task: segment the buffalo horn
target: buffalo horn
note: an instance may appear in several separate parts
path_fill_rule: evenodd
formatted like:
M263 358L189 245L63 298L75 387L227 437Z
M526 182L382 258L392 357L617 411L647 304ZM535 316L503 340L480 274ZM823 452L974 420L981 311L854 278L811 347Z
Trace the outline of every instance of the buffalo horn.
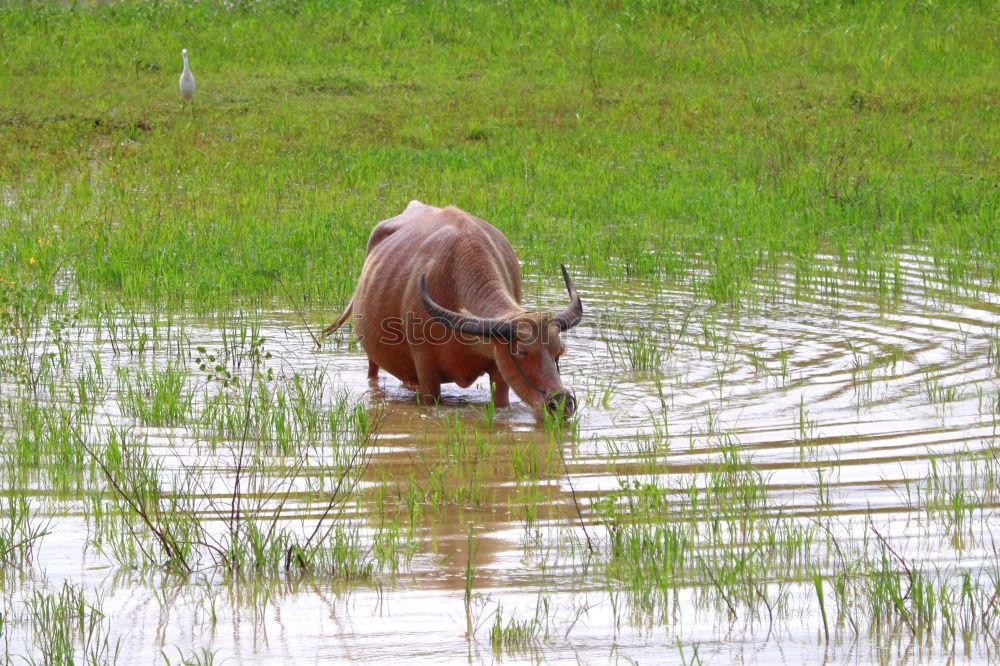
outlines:
M563 276L571 301L570 305L566 307L563 311L553 317L558 326L560 331L564 331L575 326L581 321L583 313L582 302L569 275L565 265L561 265Z
M426 285L425 276L421 276L420 283L420 291L422 303L430 316L451 330L456 330L471 335L483 337L497 338L508 342L513 337L513 326L508 320L482 318L453 312L438 305L429 296Z

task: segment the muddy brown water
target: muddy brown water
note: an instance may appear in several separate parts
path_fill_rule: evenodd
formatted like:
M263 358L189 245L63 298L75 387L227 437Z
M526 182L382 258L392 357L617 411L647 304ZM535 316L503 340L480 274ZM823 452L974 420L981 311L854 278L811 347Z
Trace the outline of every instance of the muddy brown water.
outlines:
M680 663L697 651L705 661L783 662L935 660L946 654L974 662L989 655L981 644L913 651L909 640L863 637L823 642L812 586L797 580L786 590L788 611L772 629L700 602L703 585L678 582L670 616L624 611L617 585L587 573L582 523L599 550L606 538L590 502L618 489L621 481L658 476L681 485L733 449L760 474L770 511L806 522L826 515L844 542L863 539L868 515L911 562L972 569L991 566L994 506L983 505L961 538L923 513L915 490L939 460L996 445L1000 370L995 355L1000 291L983 286L959 291L933 281L928 259L906 256L898 292L887 296L838 277L836 293L782 279L759 303L741 309L705 304L683 286L578 277L586 319L568 335L561 373L580 399L575 438L540 426L521 401L497 413L489 448L473 485L469 465L446 466L439 442L457 427L488 432L483 415L490 393L484 379L469 389L444 386L442 406L422 406L391 376L369 384L365 358L346 333L317 350L296 312L255 313L279 374L323 372L324 380L385 414L364 478L346 511L372 523L381 483L387 480L395 517L406 519L401 499L411 482L424 487L443 464L452 476L441 481L448 488L476 485L478 498L424 506L415 524L413 559L396 573L381 572L364 581L287 577L266 583L266 600L209 572L184 580L158 571L126 571L88 545L83 504L69 497L38 502L53 518L34 567L6 585L16 607L35 591L54 591L67 579L100 596L112 638L120 640L122 660L144 663L207 646L222 663L306 663L344 661L610 661ZM489 636L490 619L499 604L506 618L531 619L544 604L544 634L523 648L494 651ZM192 428L139 428L167 467L194 444ZM139 362L83 329L74 335L81 359L97 353L106 368ZM179 316L171 324L187 341L187 349L220 345L218 324ZM661 354L653 369L633 369L625 339L651 339ZM475 536L474 635L468 636L465 596L469 530ZM553 280L527 290L527 305L552 309L564 299ZM5 635L11 655L32 651L28 630L14 626ZM322 510L301 494L288 504L295 520L306 521ZM528 522L517 504L527 490L539 494L537 517ZM532 462L540 469L528 484L512 471ZM120 420L113 396L96 413ZM224 493L232 477L221 470L212 489ZM140 362L155 362L155 349Z

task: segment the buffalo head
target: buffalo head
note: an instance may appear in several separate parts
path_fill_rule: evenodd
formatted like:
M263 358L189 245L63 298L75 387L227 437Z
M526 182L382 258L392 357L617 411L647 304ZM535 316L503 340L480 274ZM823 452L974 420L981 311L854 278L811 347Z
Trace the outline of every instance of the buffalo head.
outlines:
M493 319L454 312L438 305L429 296L423 275L420 282L421 299L426 310L435 320L452 330L490 340L493 346L495 363L509 386L527 403L537 411L562 412L570 416L577 408L573 395L562 385L556 360L566 351L559 334L580 323L582 316L582 303L565 266L561 268L571 302L563 311L555 315L523 312L509 318Z

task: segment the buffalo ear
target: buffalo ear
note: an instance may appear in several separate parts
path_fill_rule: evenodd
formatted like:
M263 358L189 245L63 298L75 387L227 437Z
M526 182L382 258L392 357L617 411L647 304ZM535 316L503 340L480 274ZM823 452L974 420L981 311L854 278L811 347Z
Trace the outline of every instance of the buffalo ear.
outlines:
M563 275L567 290L571 299L571 303L561 312L555 315L553 319L557 324L560 331L565 331L579 324L582 318L583 313L582 302L569 275L568 271L565 265L561 265Z
M459 331L471 335L495 339L508 342L514 337L513 324L509 320L483 318L457 313L440 306L431 299L427 289L425 275L420 278L420 288L421 300L425 309L432 318L449 329Z

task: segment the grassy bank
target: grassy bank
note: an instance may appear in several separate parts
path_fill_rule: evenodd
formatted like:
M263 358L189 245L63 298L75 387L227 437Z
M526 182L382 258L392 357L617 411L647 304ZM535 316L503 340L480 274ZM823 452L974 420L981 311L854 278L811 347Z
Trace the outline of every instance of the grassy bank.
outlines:
M409 199L457 204L504 229L524 261L556 278L558 261L597 275L627 274L696 280L699 293L723 301L742 298L782 265L806 280L817 277L813 256L828 252L875 287L891 281L899 249L914 246L933 255L952 281L1000 279L998 54L1000 9L986 2L797 3L688 2L512 3L283 3L226 5L209 2L72 7L5 4L0 10L0 276L7 285L43 280L58 267L88 297L164 307L216 308L227 302L282 297L283 289L263 272L276 272L297 302L329 309L343 302L353 287L371 224L401 211ZM182 109L177 86L181 46L189 49L198 85L195 113Z

